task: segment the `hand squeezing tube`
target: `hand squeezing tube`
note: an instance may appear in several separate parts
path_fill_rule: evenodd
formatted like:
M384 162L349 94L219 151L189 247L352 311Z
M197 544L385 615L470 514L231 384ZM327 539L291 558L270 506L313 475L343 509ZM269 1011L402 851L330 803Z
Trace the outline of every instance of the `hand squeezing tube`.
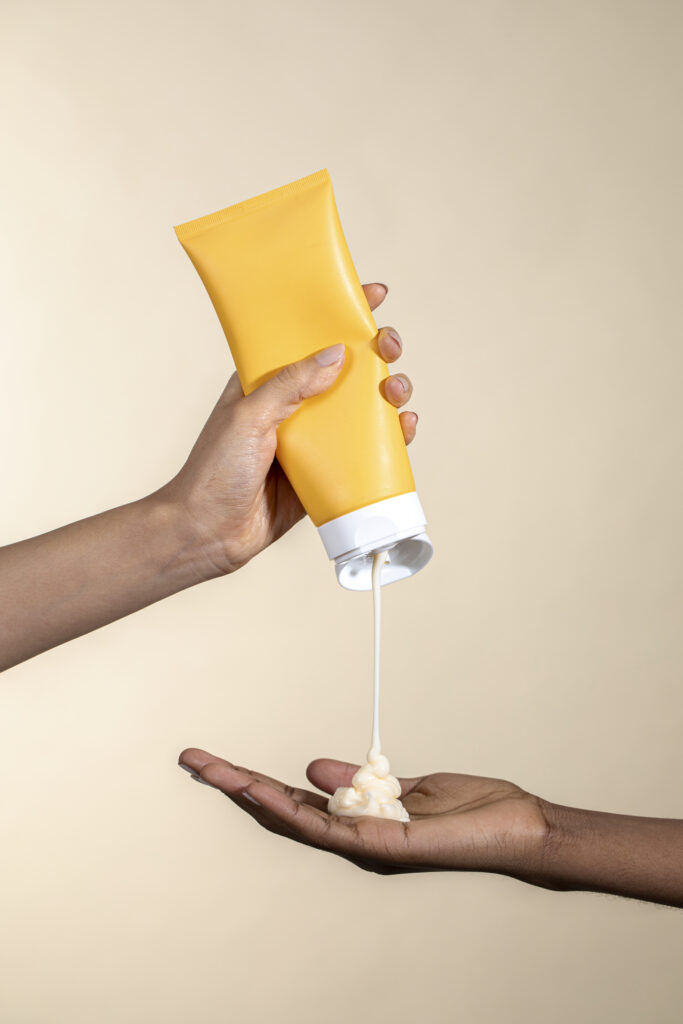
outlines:
M346 347L345 365L331 390L309 399L278 428L277 457L306 510L317 527L341 585L352 590L370 590L373 553L387 549L390 558L383 568L382 585L413 574L426 564L432 553L424 513L417 495L397 410L384 399L380 387L389 372L377 349L377 328L350 256L337 211L329 173L324 169L300 180L177 227L176 233L205 285L225 333L243 390L247 395L283 367L341 341Z

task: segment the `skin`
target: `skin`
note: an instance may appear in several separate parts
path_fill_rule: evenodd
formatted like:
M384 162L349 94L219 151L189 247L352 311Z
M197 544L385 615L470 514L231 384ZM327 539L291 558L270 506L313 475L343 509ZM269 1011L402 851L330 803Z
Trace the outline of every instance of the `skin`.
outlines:
M220 791L270 833L340 856L363 870L384 874L430 871L479 871L503 874L548 889L604 892L683 908L683 820L635 817L581 810L550 803L507 781L449 773L430 774L419 778L401 779L401 799L410 816L410 823L367 817L340 817L327 813L328 796L339 786L349 786L358 765L327 759L314 760L307 768L307 779L323 793L294 787L256 771L240 767L200 749L190 747L181 754L179 764L197 780Z
M143 499L0 550L0 671L195 584L235 571L292 527L305 513L275 458L278 425L307 399L332 387L343 365L343 351L325 353L290 366L245 398L235 375L230 379L183 467L171 481ZM182 753L180 763L199 781L219 789L269 831L341 856L362 868L383 874L435 870L475 870L501 873L551 889L591 889L683 907L683 821L628 817L552 805L506 781L445 773L401 780L402 800L412 819L408 824L371 818L337 817L327 814L327 797L313 791L296 789L193 748ZM358 766L320 759L308 767L308 779L325 794L349 784ZM386 379L383 397L398 409L410 399L413 387L403 374ZM377 336L380 354L390 364L401 355L401 341L391 328L382 328ZM378 307L388 292L385 285L371 284L363 286L371 309ZM401 412L400 421L407 444L415 437L416 413Z
M186 588L237 570L282 535L306 514L276 459L277 426L305 400L332 387L343 367L343 345L338 359L321 363L314 357L292 364L245 398L236 374L231 377L183 467L171 481L145 498L33 538L0 548L0 670L6 669L53 647L98 628ZM413 387L405 374L393 374L384 381L384 398L398 409L409 401ZM393 328L383 327L378 332L378 350L387 363L394 363L403 352L400 338ZM371 309L376 309L388 294L386 285L375 283L363 286ZM406 444L414 440L418 415L405 410L399 416Z

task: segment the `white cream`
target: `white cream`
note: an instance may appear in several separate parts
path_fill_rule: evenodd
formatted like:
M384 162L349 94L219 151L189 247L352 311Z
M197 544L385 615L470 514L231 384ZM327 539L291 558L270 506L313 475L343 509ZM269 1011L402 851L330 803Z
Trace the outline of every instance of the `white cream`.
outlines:
M372 582L374 617L374 659L372 744L367 756L367 762L354 774L351 787L339 787L329 800L328 811L336 815L357 816L372 816L409 822L409 816L400 800L401 786L397 779L390 774L389 760L382 754L379 730L380 640L381 608L381 587L380 583L382 568L387 558L387 552L379 552L373 556Z

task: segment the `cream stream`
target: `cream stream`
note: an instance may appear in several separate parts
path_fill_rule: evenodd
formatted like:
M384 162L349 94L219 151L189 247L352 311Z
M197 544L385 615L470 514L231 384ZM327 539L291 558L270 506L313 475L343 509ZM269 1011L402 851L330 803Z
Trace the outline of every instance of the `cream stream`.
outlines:
M380 552L373 555L372 581L374 620L374 667L372 740L366 763L354 774L351 787L340 787L330 798L328 805L329 812L337 815L356 816L372 816L409 822L409 816L399 799L401 791L400 783L390 772L389 760L382 754L379 729L380 659L381 595L380 581L382 568L387 559L387 552Z

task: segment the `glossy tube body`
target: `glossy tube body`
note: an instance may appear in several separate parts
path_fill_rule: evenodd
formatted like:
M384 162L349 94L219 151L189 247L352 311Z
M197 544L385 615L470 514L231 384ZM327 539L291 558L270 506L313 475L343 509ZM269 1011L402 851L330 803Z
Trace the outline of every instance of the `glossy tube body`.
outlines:
M319 526L368 505L416 490L397 412L381 394L381 383L389 373L377 349L377 329L344 238L328 172L324 170L226 209L176 227L176 233L208 291L230 346L243 389L247 394L286 365L341 341L346 347L345 366L330 391L308 400L278 429L278 458L313 523Z

